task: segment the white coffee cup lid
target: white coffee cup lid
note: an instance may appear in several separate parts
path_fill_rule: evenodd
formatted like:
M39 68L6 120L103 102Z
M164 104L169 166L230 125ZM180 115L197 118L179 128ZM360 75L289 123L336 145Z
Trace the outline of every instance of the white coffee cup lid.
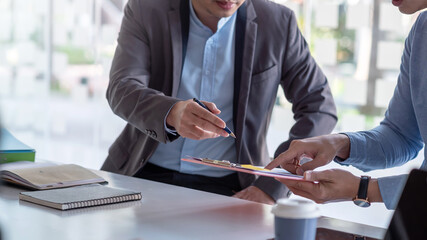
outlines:
M303 219L316 218L320 216L320 212L318 208L314 202L306 200L290 199L279 199L276 204L272 209L272 213L276 216L279 217L295 219Z

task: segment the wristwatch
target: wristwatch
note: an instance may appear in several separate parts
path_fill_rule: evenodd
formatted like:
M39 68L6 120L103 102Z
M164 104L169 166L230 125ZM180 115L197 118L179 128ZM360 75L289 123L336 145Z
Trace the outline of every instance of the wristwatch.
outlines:
M368 199L368 196L367 196L369 181L371 177L369 176L361 176L360 183L357 195L353 200L354 204L361 207L368 207L371 205Z
M365 240L368 239L364 236L355 235L354 238L354 240Z

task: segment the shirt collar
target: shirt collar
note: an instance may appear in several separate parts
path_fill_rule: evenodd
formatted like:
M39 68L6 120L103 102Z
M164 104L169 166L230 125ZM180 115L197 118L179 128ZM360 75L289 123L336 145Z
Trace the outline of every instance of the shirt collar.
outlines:
M192 0L190 0L190 18L195 22L198 27L209 30L211 32L212 32L209 28L202 23L197 16L192 5ZM233 14L233 15L229 17L225 17L220 19L217 25L217 32L235 15L237 11Z

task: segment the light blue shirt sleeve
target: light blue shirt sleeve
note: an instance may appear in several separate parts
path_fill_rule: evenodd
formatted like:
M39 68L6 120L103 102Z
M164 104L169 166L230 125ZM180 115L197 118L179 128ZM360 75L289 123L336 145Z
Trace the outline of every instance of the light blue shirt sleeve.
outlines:
M379 126L371 130L352 133L344 133L350 138L350 153L349 158L343 161L336 160L337 163L344 165L351 165L365 171L388 168L402 165L406 163L417 156L418 152L423 148L424 143L423 138L426 139L427 135L427 130L424 125L427 123L427 113L425 109L427 86L424 74L427 60L427 50L425 42L427 39L426 28L427 30L427 17L426 13L422 13L418 18L405 42L405 47L401 61L400 72L397 85L385 115L384 119ZM378 181L383 200L387 208L395 208L406 180L407 175L401 175L381 178ZM412 53L412 48L418 49ZM424 63L423 67L418 63Z
M379 189L385 205L387 209L395 209L398 203L399 199L399 197L401 194L408 177L408 175L404 174L406 175L399 175L379 178L378 181Z

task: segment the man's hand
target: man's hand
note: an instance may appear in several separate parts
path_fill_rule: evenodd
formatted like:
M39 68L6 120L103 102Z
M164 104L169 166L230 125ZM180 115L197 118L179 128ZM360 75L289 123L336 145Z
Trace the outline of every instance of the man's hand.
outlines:
M190 99L191 100L182 101L178 102L173 106L166 119L166 123L170 126L174 127L179 134L184 137L196 140L200 140L210 138L215 138L221 136L228 137L228 133L224 129L226 125L224 121L217 116L215 116L221 112L213 103L202 101L212 112L209 111L198 105L197 103Z
M272 198L257 187L253 186L250 186L242 190L234 195L232 196L234 197L247 200L256 202L261 203L273 205L275 202Z
M329 135L321 136L316 137L292 141L288 150L282 153L264 168L272 169L280 165L289 172L301 175L307 170L312 170L320 166L326 165L333 160L336 155L342 158L348 158L350 142L347 136L342 134L333 134ZM299 161L305 157L313 160L303 164Z
M309 182L294 180L275 178L284 184L295 194L311 199L317 203L323 203L333 201L352 200L357 194L360 181L360 178L347 171L339 169L329 169L331 170L319 171L306 171L304 174L304 179L316 182Z

